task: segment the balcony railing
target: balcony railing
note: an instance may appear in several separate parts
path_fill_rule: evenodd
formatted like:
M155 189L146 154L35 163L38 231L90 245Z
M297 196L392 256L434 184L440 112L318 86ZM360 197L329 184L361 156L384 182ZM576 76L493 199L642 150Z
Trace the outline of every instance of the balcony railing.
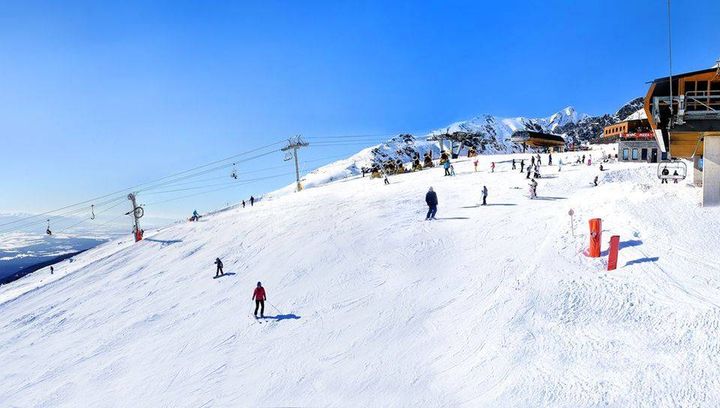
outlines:
M688 120L720 120L720 91L714 90L710 91L688 91L684 95L672 97L654 97L652 105L652 115L655 123L661 123L661 109L667 110L672 100L673 108L673 116L672 120L674 124L682 125Z

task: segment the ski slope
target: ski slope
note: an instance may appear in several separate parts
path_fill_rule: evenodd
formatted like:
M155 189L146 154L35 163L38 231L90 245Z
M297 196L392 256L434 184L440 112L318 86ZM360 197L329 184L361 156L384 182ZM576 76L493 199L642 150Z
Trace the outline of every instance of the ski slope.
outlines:
M110 242L58 265L54 276L42 271L0 288L0 406L189 407L286 406L519 406L612 407L713 406L720 404L720 260L716 259L720 240L720 209L698 207L700 190L685 182L660 186L654 165L610 163L602 173L594 166L543 167L536 200L528 200L527 179L504 161L529 155L479 157L481 172L473 173L471 161L456 161L457 177L444 177L442 168L390 177L389 187L377 179L353 177L296 193L271 195L252 208L232 208L195 222L172 225L135 244L128 239ZM591 260L582 254L588 240L587 219L602 217L604 249L611 233L622 237L617 271L605 272L606 257ZM251 297L256 281L262 281L268 293L267 321L253 319ZM431 185L439 195L438 221L425 222L424 194ZM227 276L213 280L215 256L223 259ZM488 207L478 207L482 185L489 187ZM553 155L555 160L574 161L575 154ZM576 215L573 229L567 212L572 208ZM495 173L489 173L491 160L499 163ZM595 175L600 175L600 186L590 186Z

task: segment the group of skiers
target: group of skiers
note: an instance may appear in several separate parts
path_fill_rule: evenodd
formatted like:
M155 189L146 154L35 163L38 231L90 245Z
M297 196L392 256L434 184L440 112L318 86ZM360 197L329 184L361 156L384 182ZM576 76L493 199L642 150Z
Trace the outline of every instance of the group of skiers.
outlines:
M254 206L255 199L254 196L251 196L249 200L251 207ZM246 206L246 201L244 200L242 200L242 207L245 208Z

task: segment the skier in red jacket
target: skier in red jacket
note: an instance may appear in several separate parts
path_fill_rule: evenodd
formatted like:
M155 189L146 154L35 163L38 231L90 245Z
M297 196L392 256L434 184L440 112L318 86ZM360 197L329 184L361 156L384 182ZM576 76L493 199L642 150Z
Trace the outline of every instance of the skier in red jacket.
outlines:
M260 310L260 317L264 319L264 301L266 300L266 296L265 289L262 287L261 282L258 282L256 287L254 291L252 299L256 301L256 306L254 314L257 319L258 308Z

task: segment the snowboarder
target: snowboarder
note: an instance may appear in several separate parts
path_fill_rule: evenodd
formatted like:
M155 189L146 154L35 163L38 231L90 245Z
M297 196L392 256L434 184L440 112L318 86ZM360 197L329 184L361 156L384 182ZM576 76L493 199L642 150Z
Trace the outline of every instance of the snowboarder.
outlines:
M200 217L197 211L198 210L194 210L191 219L191 221L198 221Z
M426 194L425 201L429 208L428 212L426 216L426 220L434 220L437 210L438 200L437 195L431 186Z
M516 170L516 164L515 159L512 159L512 170Z
M548 155L548 165L551 166L552 166L553 162L552 161L552 155L550 152Z
M444 176L450 176L450 167L451 165L449 159L446 159L443 165L445 172Z
M474 169L475 172L477 172L478 161L477 159L473 161Z
M538 185L537 181L533 178L529 184L530 195L530 199L538 198L537 197L537 185Z
M491 165L491 172L494 173L495 167L496 167L495 162L492 162Z
M593 182L594 186L597 186L598 184L598 176L596 175Z
M251 206L254 206L254 200L255 202L254 196L251 196L250 199Z
M666 166L665 166L661 172L662 178L661 184L668 184L667 176L669 176L669 171Z
M488 190L486 186L483 186L482 191L482 204L483 206L487 205L486 202L486 201L488 194Z
M256 305L254 314L257 319L258 308L260 310L260 317L264 319L264 303L266 299L266 294L265 290L260 282L258 282L253 294L252 299L255 301Z
M220 258L216 258L215 262L213 263L217 266L215 278L216 276L216 278L222 275L224 275L223 268L223 264Z
M246 205L245 200L242 200L242 206L244 209Z

